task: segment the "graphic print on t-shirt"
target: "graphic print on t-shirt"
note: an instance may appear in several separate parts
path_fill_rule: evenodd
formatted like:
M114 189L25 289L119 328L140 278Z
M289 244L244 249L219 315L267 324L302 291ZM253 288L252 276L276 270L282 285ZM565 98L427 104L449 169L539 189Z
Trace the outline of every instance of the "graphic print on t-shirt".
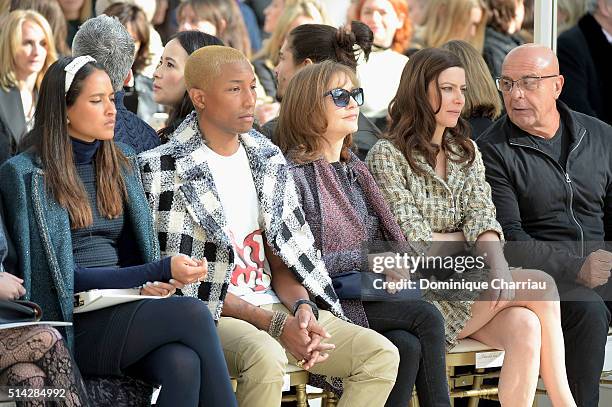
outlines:
M270 276L264 272L265 262L265 253L263 245L263 238L262 231L259 229L248 234L245 238L242 244L236 241L234 234L230 231L230 237L235 253L235 267L232 273L231 284L237 287L242 291L246 289L255 292L262 292L269 288L270 284Z
M280 302L270 285L272 277L268 263L265 256L263 229L263 223L260 217L258 198L248 157L244 148L240 143L238 150L232 156L221 156L205 146L202 147L215 184L227 223L223 227L230 240L234 250L234 264L228 289L229 292L256 306Z

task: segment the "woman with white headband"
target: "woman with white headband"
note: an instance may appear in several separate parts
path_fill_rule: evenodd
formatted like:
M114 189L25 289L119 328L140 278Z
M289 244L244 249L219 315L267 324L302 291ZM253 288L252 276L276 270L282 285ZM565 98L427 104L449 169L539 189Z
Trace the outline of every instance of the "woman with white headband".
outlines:
M18 266L16 272L22 278L27 297L43 306L45 319L73 321L73 329L66 329L66 337L73 350L77 364L84 375L128 375L162 387L157 406L194 406L202 404L236 406L224 358L211 314L204 303L194 298L178 297L139 300L73 316L73 293L95 289L121 289L141 287L141 294L168 297L184 284L202 281L208 271L206 261L180 255L161 260L157 238L132 153L127 146L113 142L115 119L114 91L108 76L90 55L74 58L62 58L50 67L42 82L33 130L29 136L32 148L8 161L0 170L0 197L4 203L8 234L13 237Z

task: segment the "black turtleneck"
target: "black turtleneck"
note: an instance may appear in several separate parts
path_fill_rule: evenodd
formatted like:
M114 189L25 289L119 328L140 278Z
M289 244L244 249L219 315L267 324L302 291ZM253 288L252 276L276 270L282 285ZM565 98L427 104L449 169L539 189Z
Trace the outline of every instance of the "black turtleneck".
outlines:
M75 265L74 283L76 292L92 289L117 288L132 288L143 284L148 281L167 281L171 278L170 263L170 257L160 261L143 265L127 267L121 265L140 263L139 253L134 253L131 245L125 242L132 240L128 235L132 232L129 227L125 227L123 215L113 219L109 219L102 216L98 208L96 179L95 156L101 144L98 140L90 143L72 138L73 157L77 172L83 184L88 195L93 217L93 224L87 227L71 231L73 254ZM131 258L123 258L120 253L124 255L129 251L133 253L127 253Z
M76 165L89 164L94 161L94 157L100 145L100 141L96 140L92 142L87 142L71 137L72 146L73 152L73 158Z

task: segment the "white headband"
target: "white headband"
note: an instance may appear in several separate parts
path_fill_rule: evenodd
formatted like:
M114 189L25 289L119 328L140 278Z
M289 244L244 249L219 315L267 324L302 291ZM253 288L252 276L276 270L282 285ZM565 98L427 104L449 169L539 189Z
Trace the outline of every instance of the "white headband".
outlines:
M65 93L66 95L73 81L75 76L78 72L86 63L91 62L97 62L94 58L88 55L83 55L76 58L67 65L64 69L66 73L65 82Z

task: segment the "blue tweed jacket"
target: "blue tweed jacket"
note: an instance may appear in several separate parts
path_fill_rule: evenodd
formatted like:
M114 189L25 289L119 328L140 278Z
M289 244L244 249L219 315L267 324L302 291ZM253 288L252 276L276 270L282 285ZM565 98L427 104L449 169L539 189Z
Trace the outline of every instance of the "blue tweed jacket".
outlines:
M69 219L67 211L56 202L45 189L43 177L44 173L40 166L40 160L32 152L26 152L12 158L0 167L0 196L3 203L6 228L15 248L17 264L14 273L23 279L27 293L25 298L36 302L43 308L43 320L72 321L74 286L74 264ZM130 156L132 151L129 146L118 144L130 158L131 171L124 173L128 195L124 215L129 218L143 263L159 260L160 255L157 237L153 230L153 225L134 156Z

